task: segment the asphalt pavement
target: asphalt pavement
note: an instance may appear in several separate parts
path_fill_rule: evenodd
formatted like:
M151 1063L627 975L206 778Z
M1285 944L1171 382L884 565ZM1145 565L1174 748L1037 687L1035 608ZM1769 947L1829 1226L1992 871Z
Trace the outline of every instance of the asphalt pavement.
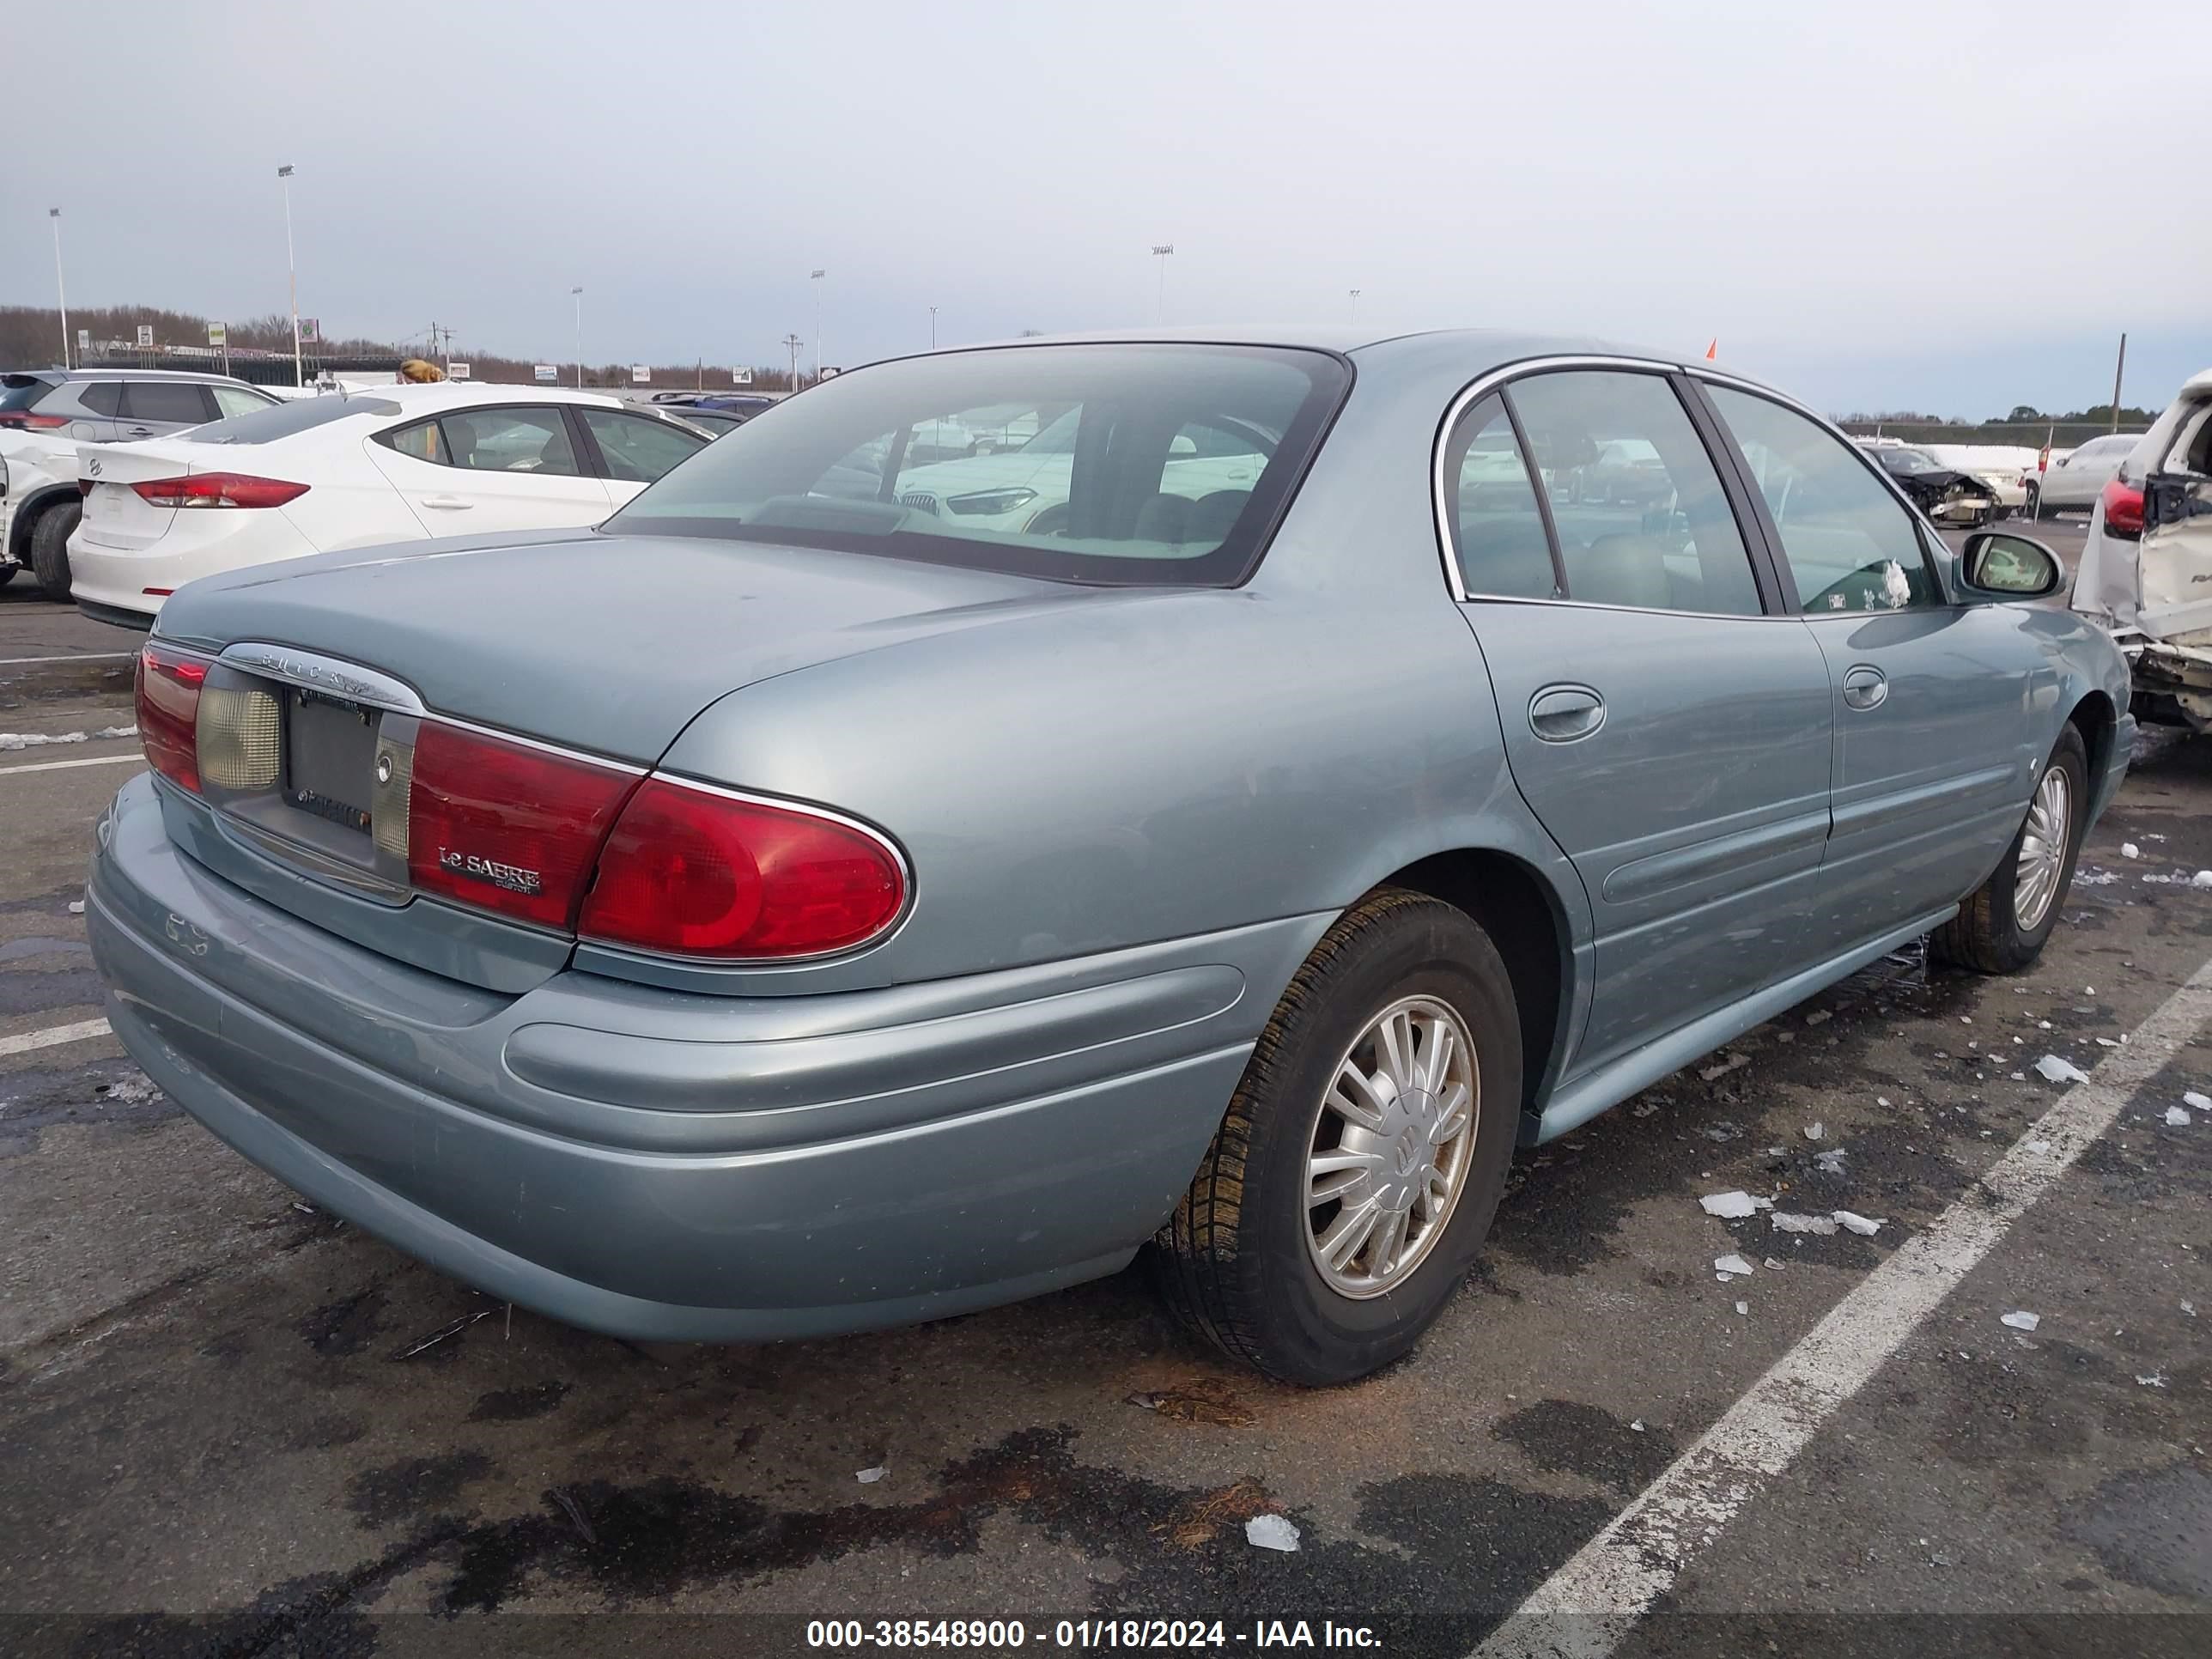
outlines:
M964 1634L939 1620L1021 1620L1027 1648L1152 1645L1122 1618L1194 1620L1201 1649L1259 1649L1273 1632L1406 1653L2155 1654L2212 1651L2211 1278L2212 1115L2181 1103L2212 1088L2212 892L2187 884L2212 863L2212 742L2147 734L2040 964L2016 980L1935 973L1911 951L1855 976L1518 1164L1490 1245L1462 1294L1411 1360L1353 1388L1306 1393L1259 1382L1185 1341L1135 1272L1017 1306L903 1331L763 1347L641 1346L589 1335L490 1301L293 1198L172 1106L100 1030L100 997L76 912L91 820L138 764L127 726L130 640L30 599L0 590L0 658L82 657L65 666L0 663L0 1652L169 1654L815 1651L807 1620L852 1620L898 1646ZM1766 1212L1724 1221L1698 1200L1730 1189L1772 1196L1778 1213L1864 1216L1878 1231L1784 1232ZM1297 1528L1294 1553L1255 1547L1245 1523L1273 1514ZM1634 1622L1589 1618L1592 1587L1649 1611ZM2046 1054L2089 1079L2047 1080Z

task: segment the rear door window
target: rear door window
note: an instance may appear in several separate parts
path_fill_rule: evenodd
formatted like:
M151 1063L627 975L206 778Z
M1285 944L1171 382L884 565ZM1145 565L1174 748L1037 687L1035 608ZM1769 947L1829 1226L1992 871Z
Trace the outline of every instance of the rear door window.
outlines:
M1542 479L1559 542L1567 596L1578 602L1714 615L1756 616L1764 610L1743 536L1713 461L1671 383L1660 374L1626 371L1566 370L1539 373L1512 383L1506 392Z
M215 411L204 386L189 382L133 381L126 382L121 418L140 422L197 426L215 419Z
M541 406L454 410L440 417L450 465L467 470L506 471L567 477L581 476L565 419L558 408Z
M89 412L109 417L116 417L120 412L123 393L123 383L112 381L83 382L75 388L76 400L81 407Z

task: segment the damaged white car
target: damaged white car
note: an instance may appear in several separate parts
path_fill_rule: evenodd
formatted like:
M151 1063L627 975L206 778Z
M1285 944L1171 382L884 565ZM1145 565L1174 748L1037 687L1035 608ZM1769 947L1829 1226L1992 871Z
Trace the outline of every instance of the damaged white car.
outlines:
M2133 711L2139 720L2212 732L2212 369L2193 376L2103 489L2093 514L2074 589L2072 608L2098 618L2110 631L2130 665L2134 683Z

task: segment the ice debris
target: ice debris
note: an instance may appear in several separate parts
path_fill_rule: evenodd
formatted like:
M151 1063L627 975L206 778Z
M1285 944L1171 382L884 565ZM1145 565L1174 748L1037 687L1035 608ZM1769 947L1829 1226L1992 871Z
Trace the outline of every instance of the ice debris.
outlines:
M855 1480L861 1484L874 1484L884 1479L888 1473L887 1466L874 1466L856 1472Z
M1698 1201L1706 1214L1724 1218L1741 1218L1752 1216L1759 1210L1772 1208L1771 1199L1756 1198L1741 1190L1702 1196Z
M2036 1062L2033 1069L2047 1081L2072 1083L2087 1082L2087 1074L2061 1057L2047 1054Z
M2212 1111L2212 1097L2197 1091L2185 1091L2182 1097L2184 1104L2197 1110Z
M1735 1310L1739 1316L1748 1316L1748 1301L1738 1300L1734 1304Z
M2024 1332L2033 1332L2039 1325L2039 1315L2031 1312L2021 1310L2007 1313L2001 1316L2001 1323L2009 1328Z
M2202 890L2212 889L2212 869L2197 871L2191 879L2189 884L2191 888Z
M1825 1137L1825 1124L1817 1121L1803 1127L1802 1133L1806 1139L1817 1142Z
M1281 1515L1267 1513L1253 1516L1246 1522L1245 1534L1249 1544L1255 1547L1285 1553L1295 1553L1299 1549L1300 1534L1295 1524Z
M2136 843L2130 842L2123 843L2121 849L2123 856L2133 860L2139 860L2142 856L2141 849Z
M1837 1210L1832 1213L1835 1221L1850 1232L1863 1237L1875 1236L1886 1223L1887 1218L1872 1219L1845 1210Z
M1838 1231L1838 1224L1831 1216L1797 1214L1777 1212L1769 1218L1777 1231L1802 1234L1832 1235Z
M2171 1127L2189 1127L2192 1121L2190 1113L2181 1106L2168 1107L2165 1115L2165 1122Z
M1712 1264L1716 1273L1724 1278L1730 1276L1750 1276L1754 1271L1753 1264L1741 1254L1733 1253L1716 1259Z
M2165 1389L2168 1386L2163 1373L2155 1371L2148 1375L2137 1374L2135 1379L2138 1385Z

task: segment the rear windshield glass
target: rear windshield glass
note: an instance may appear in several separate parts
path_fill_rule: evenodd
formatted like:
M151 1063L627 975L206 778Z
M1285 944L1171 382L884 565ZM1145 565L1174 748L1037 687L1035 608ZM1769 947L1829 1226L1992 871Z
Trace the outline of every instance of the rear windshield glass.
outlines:
M1350 380L1349 368L1332 355L1292 349L1134 343L1028 347L942 353L882 364L833 379L778 405L773 418L747 422L672 471L603 526L607 532L772 541L1091 583L1233 585L1248 574Z
M52 389L52 383L28 376L7 376L0 384L0 411L24 410L33 407Z
M197 443L229 444L268 442L352 416L396 416L402 412L401 405L390 400L368 397L327 394L282 403L206 424L179 435L181 441Z

